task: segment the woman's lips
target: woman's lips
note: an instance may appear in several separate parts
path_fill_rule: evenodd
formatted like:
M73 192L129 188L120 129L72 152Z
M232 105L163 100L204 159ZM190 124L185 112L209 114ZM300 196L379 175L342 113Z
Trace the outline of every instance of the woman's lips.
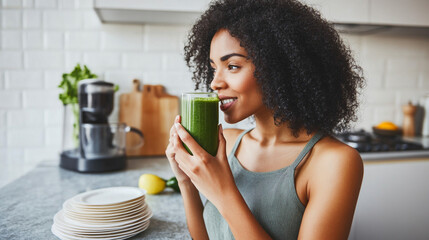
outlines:
M220 109L223 111L226 111L228 109L236 102L237 98L229 98L225 99L223 99L219 100L221 101Z

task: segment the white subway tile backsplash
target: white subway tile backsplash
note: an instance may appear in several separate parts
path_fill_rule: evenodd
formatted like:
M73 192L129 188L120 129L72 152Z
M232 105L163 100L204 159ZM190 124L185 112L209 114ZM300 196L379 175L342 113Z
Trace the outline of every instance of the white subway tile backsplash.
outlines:
M6 136L7 132L6 129L4 129L0 127L0 148L5 148L7 144Z
M25 150L25 155L24 159L26 164L30 164L34 166L35 166L42 161L50 161L59 159L60 148L54 148L44 147L42 148L29 148Z
M131 31L107 31L101 33L101 46L103 50L132 50L134 51L141 50L143 46L143 38L142 36L143 28L142 28Z
M35 0L35 8L46 9L52 9L57 7L57 0Z
M10 9L0 9L0 22L3 29L20 29L22 26L22 13L20 10Z
M34 127L40 127L40 128L44 126L44 114L43 112L38 110L29 109L27 110L16 110L8 111L7 116L7 124L8 128Z
M83 25L84 29L94 29L98 30L103 28L103 25L97 15L95 11L91 10L92 11L83 11L83 20L84 18Z
M374 106L375 110L374 111L374 125L383 121L390 121L395 123L396 124L400 125L400 124L396 119L396 111L400 110L393 106Z
M22 54L20 51L2 51L4 50L0 51L0 69L9 69L7 70L14 69L18 69L22 68L23 65Z
M376 104L391 105L395 103L395 91L389 90L380 90L374 91L376 90L371 90L367 89L364 94L366 102L371 105Z
M36 31L32 30L34 31L28 31L24 33L24 45L23 43L24 49L42 49L43 47L43 36L42 32L37 30Z
M18 30L12 30L8 31L2 31L0 37L1 35L1 48L4 49L9 49L14 50L23 48L22 47L22 32Z
M183 42L182 36L186 34L184 34L184 29L172 26L163 26L149 25L145 25L144 32L144 50L149 51L163 51L161 52L170 51L181 51L183 48L182 40Z
M62 32L45 32L43 37L44 47L45 49L60 50L64 49L64 33Z
M0 2L1 6L4 8L18 8L22 7L22 0L2 0L2 2Z
M97 32L79 32L73 31L75 32L69 32L65 33L65 49L72 50L98 50L100 47L100 34Z
M187 68L186 63L182 54L178 53L165 53L167 54L163 54L163 69L169 71L180 71L184 72L188 71L188 66Z
M117 52L88 52L84 53L84 62L91 70L96 68L100 69L119 69L121 66L121 54Z
M59 0L58 3L60 9L75 9L77 5L77 1L75 0Z
M76 30L81 29L83 20L81 12L77 11L69 10L56 11L57 10L48 10L43 12L43 23L45 28L48 29L63 30L74 29Z
M0 109L16 109L21 107L22 105L22 95L21 91L14 91L10 90L4 91L5 90L1 91L0 92Z
M0 90L3 89L4 89L5 84L4 73L2 72L0 72Z
M56 127L62 126L63 118L63 114L64 114L63 110L63 106L61 106L61 107L53 109L48 109L44 111L45 126ZM57 97L58 101L61 101L58 99Z
M93 9L94 1L92 0L76 0L78 3L77 2L78 8L83 9Z
M44 146L44 130L41 128L28 127L26 128L12 128L8 129L7 134L7 146L10 147L40 147Z
M23 13L23 28L26 29L40 29L42 26L42 12L39 10L24 10Z
M83 54L80 52L66 52L65 55L65 68L66 72L71 72L78 63L83 63ZM92 70L91 67L90 69ZM81 65L82 67L82 64Z
M23 7L26 8L33 8L34 6L34 0L22 0L23 2Z
M60 84L62 80L62 76L63 72L59 71L45 71L44 78L45 89L58 89L58 85Z
M8 89L20 90L33 89L42 89L44 85L43 80L43 73L40 71L25 71L21 70L19 71L9 71L5 72L5 88Z
M53 108L59 108L63 107L58 97L60 91L59 89L57 90L28 90L23 92L23 106L27 109L36 108L40 109Z
M133 86L132 82L134 79L138 79L142 82L144 83L143 75L143 71L129 71L125 72L121 71L106 71L104 79L105 80L113 83L119 85L119 91L115 94L118 95L124 92L129 92L133 89L132 86Z
M2 110L0 110L0 129L6 129L7 125L6 118L6 111Z
M29 69L62 69L64 66L64 55L62 51L27 51L24 53L24 57L25 67Z
M154 71L161 70L162 68L162 57L160 54L144 52L138 52L136 53L124 53L123 56L123 65L124 69L135 69L149 71Z
M59 125L58 127L46 127L45 130L45 138L46 146L49 147L56 147L57 149L61 147L62 141L62 129Z

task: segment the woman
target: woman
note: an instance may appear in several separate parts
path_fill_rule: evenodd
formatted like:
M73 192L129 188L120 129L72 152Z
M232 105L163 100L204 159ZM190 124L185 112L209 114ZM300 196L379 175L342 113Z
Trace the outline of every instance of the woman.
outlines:
M354 62L349 51L331 25L321 18L318 12L294 0L224 0L213 3L192 28L185 51L185 57L189 67L193 68L195 83L209 86L218 93L226 123L236 123L250 116L254 117L256 127L245 131L237 129L223 129L219 125L219 145L217 155L212 157L198 145L180 124L179 115L175 120L166 154L179 183L183 199L189 231L193 239L347 239L350 229L363 175L363 164L358 152L330 136L334 130L344 130L355 117L358 90L363 84L360 69ZM190 148L194 155L189 155L182 142ZM208 201L202 202L199 193L206 197Z

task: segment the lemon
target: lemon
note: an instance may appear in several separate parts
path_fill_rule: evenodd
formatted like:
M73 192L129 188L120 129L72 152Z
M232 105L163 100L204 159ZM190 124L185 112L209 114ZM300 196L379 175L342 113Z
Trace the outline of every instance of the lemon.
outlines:
M398 126L397 126L393 123L392 122L384 121L377 125L378 130L379 129L388 130L397 130L399 129Z
M140 176L139 181L139 188L145 189L146 190L148 194L157 194L161 192L165 189L166 185L166 184L165 180L161 178L156 175L152 174L144 174Z

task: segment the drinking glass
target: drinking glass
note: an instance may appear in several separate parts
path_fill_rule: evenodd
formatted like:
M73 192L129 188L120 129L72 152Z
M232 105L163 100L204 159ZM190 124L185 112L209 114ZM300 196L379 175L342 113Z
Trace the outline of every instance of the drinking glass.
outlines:
M190 92L182 94L181 103L181 124L203 149L213 156L216 156L218 145L218 133L219 111L219 99L216 93L202 92ZM191 155L192 153L189 148L185 144L185 147Z

